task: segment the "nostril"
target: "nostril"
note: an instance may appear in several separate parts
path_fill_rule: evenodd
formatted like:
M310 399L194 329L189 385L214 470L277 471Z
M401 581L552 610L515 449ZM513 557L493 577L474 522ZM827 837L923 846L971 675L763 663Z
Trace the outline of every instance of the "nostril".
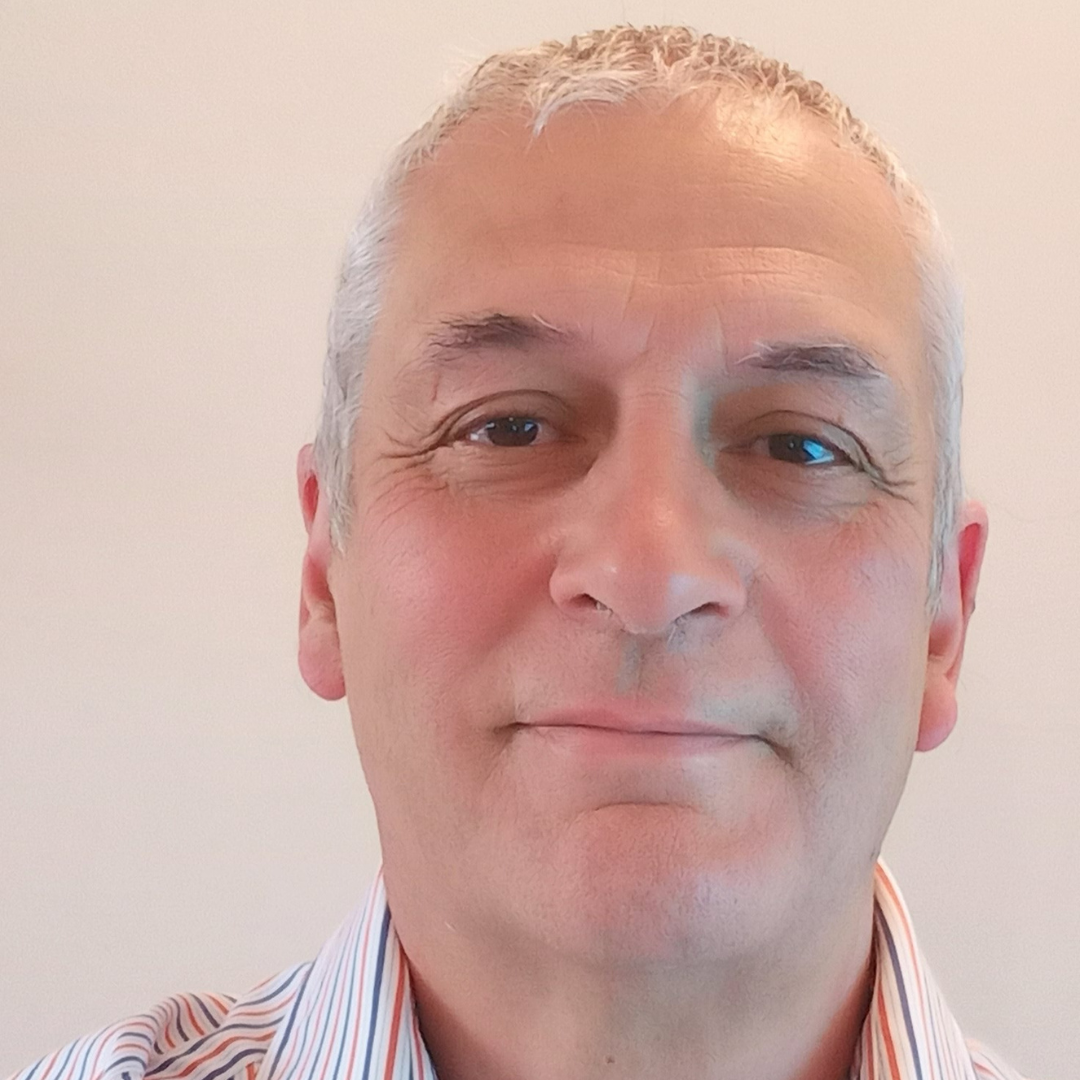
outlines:
M576 598L574 602L575 606L581 609L590 611L593 610L610 615L614 614L612 609L602 603L602 602L588 594L583 594Z
M611 608L605 605L600 601L590 596L586 596L582 598L584 602L582 606L587 610L594 610L602 615L610 616L614 614Z

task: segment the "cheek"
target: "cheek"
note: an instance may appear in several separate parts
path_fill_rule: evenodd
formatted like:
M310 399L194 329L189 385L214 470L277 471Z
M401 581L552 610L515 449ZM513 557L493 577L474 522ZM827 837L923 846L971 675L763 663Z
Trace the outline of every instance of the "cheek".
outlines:
M765 633L784 663L799 697L814 752L850 763L868 756L885 759L914 736L925 665L925 621L923 611L927 568L924 548L917 536L889 514L869 523L853 523L818 540L803 535L785 557L775 550L769 561L772 568L761 591L761 615Z
M366 764L390 775L422 773L428 786L454 761L456 771L482 770L495 749L490 729L509 718L513 697L509 665L499 662L500 653L512 641L547 579L536 549L538 529L527 513L509 514L456 499L426 479L398 483L385 497L371 499L358 517L354 543L350 545L348 605L338 612L347 685L358 746Z
M508 529L506 519L479 508L456 505L451 499L417 498L406 508L384 518L367 531L359 572L372 614L379 613L372 644L376 651L392 656L408 674L431 675L446 664L457 678L469 670L467 659L477 660L495 650L523 607L524 595L538 574L525 549L531 529Z

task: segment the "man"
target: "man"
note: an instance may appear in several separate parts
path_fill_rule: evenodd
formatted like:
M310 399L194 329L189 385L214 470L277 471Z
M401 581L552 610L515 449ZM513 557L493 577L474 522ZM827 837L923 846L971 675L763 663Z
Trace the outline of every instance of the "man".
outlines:
M878 855L915 751L936 748L955 725L957 680L988 530L984 508L961 497L958 460L960 309L934 214L887 149L826 90L744 45L676 28L620 28L491 58L402 150L378 186L350 243L331 321L323 419L314 445L300 450L297 479L308 541L302 572L299 663L308 686L328 700L347 696L360 758L376 809L384 862L368 897L318 955L240 998L187 993L57 1052L23 1077L429 1078L444 1080L565 1080L705 1077L711 1080L946 1080L1018 1076L958 1030L918 950L901 897Z

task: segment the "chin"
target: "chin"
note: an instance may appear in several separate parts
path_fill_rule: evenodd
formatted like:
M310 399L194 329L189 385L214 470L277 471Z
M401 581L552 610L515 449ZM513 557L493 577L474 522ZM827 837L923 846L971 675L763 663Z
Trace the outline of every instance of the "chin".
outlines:
M775 830L771 836L723 833L715 822L686 807L643 804L616 804L581 815L563 837L555 859L534 862L529 870L530 888L542 893L528 905L549 947L596 964L692 963L739 953L774 938L798 901L790 850L783 850ZM547 866L546 873L537 869L538 862Z

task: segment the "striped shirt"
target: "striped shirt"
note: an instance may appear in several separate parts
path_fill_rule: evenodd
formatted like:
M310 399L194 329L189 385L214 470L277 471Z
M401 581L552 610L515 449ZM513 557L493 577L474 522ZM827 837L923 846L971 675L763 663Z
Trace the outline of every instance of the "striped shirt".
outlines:
M11 1080L292 1080L438 1080L421 1035L404 954L392 924L380 868L364 902L340 926L313 961L298 964L259 984L242 997L208 993L180 993L135 1016L73 1042L13 1076ZM872 999L849 1075L851 1080L1021 1080L1020 1076L980 1044L963 1038L918 950L906 908L890 872L879 861L875 875L874 952L876 967Z

